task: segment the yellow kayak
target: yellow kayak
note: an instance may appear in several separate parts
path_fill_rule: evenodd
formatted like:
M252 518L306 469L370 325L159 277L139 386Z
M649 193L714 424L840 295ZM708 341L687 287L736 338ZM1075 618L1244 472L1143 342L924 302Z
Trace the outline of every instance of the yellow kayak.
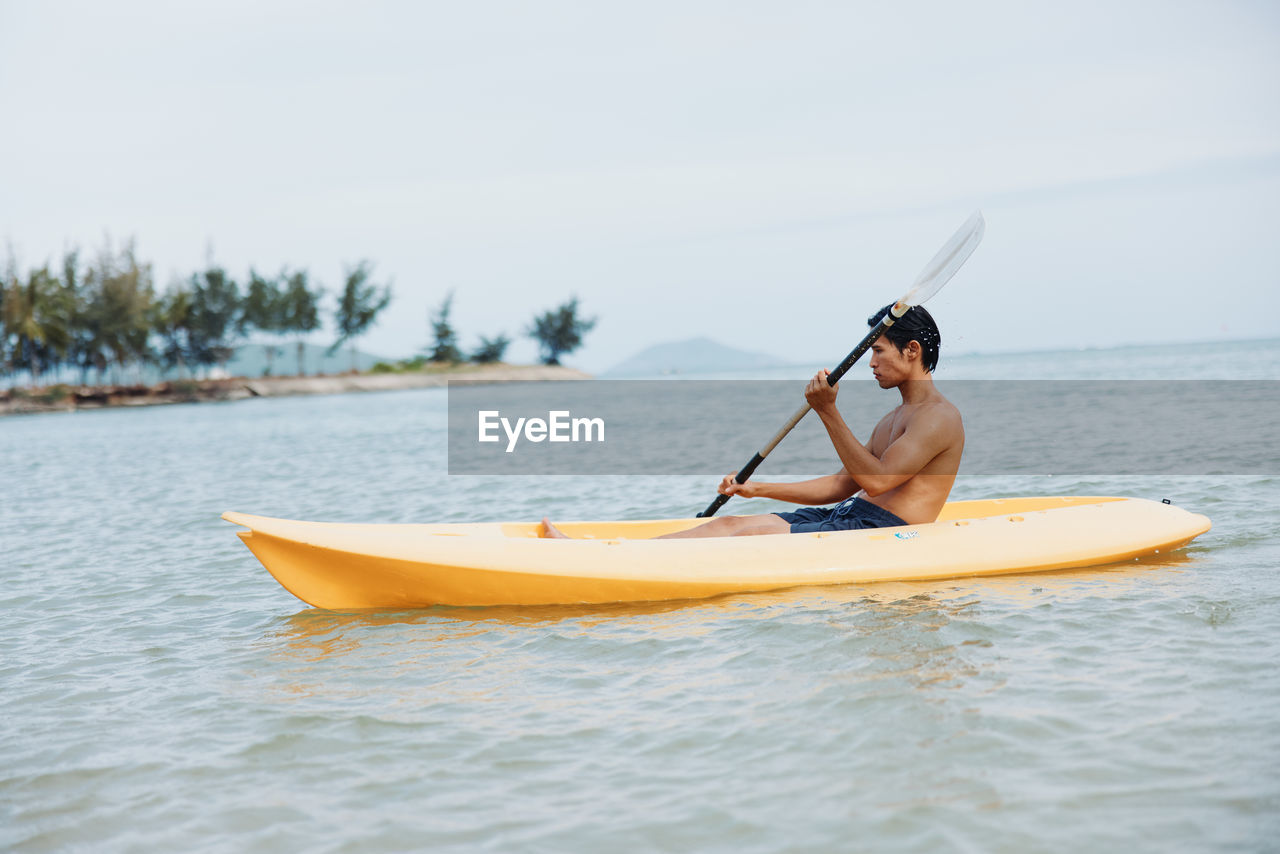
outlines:
M1208 517L1147 499L1079 496L1002 499L949 502L934 523L868 530L705 539L651 540L654 536L699 525L703 519L557 523L573 540L539 539L535 523L360 524L295 521L228 512L221 518L249 529L237 533L273 576L289 591L308 604L325 609L389 608L400 609L433 606L580 604L680 599L801 586L915 580L1036 572L1104 564L1180 548L1211 528Z

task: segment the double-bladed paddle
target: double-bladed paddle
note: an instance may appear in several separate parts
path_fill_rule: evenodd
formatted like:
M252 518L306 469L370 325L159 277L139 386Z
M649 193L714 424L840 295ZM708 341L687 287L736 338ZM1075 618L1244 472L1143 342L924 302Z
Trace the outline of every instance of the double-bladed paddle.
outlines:
M951 279L980 243L985 231L985 222L979 210L971 216L942 248L922 271L909 291L897 301L885 316L839 364L827 377L828 383L834 386L880 336L913 306L922 304L932 297ZM789 420L764 448L758 452L735 476L736 483L745 483L769 454L811 409L807 402ZM728 500L730 496L719 494L698 517L712 517Z

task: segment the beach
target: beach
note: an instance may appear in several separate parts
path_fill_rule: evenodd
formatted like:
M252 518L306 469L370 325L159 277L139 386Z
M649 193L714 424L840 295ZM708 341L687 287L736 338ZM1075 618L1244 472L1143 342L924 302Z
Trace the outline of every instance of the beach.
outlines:
M333 375L211 379L205 380L176 380L151 384L93 386L56 385L29 390L17 389L0 390L0 416L126 407L241 400L259 397L267 398L445 387L451 382L469 384L588 380L590 375L569 367L550 365L514 365L498 363L490 365L468 365L445 369L391 373L350 373Z

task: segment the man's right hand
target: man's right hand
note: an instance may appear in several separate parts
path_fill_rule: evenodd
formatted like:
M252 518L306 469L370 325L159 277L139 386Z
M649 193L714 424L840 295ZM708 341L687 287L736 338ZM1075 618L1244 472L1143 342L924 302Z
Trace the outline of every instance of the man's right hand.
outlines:
M745 483L739 484L736 480L736 473L731 473L724 478L718 488L718 493L730 496L736 496L746 498L758 497L758 489L756 484L749 480Z

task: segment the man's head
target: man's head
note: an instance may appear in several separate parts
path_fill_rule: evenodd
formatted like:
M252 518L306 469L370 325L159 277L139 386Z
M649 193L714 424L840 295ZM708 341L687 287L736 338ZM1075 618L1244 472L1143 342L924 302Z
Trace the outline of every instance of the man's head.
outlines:
M919 351L920 364L924 371L931 373L935 370L938 362L941 337L935 321L925 308L918 306L913 306L900 318L884 332L883 337L893 344L900 353L908 353L914 340ZM894 305L888 304L868 319L868 325L873 327L881 321Z

